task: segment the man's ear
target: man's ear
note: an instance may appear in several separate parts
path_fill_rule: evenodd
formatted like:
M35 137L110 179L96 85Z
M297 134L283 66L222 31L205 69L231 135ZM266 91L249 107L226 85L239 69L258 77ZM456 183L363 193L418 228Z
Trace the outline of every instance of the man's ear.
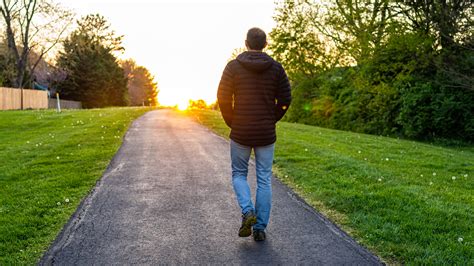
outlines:
M266 41L265 44L263 48L266 48L268 44Z

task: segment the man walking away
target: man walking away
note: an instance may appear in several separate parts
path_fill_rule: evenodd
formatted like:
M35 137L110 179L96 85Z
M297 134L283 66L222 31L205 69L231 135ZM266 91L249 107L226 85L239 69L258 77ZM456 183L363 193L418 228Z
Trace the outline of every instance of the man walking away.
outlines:
M245 43L248 51L241 54L236 59L229 62L225 68L219 86L217 96L220 109L225 122L231 129L230 138L232 173L232 182L235 193L242 212L242 223L239 233L239 237L247 237L251 235L253 226L253 236L256 241L265 241L265 229L269 221L270 216L272 192L271 187L272 167L274 152L274 144L276 140L275 124L284 116L291 102L291 96L290 85L286 74L282 66L268 55L262 51L267 45L265 32L258 28L252 28L248 31ZM257 188L255 206L252 201L250 189L247 180L249 158L253 148L256 162Z

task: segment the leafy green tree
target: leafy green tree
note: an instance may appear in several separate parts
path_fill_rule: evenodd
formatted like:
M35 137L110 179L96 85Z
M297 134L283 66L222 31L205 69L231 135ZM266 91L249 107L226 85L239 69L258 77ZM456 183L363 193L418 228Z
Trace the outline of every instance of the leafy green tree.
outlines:
M128 104L127 81L123 74L123 69L119 66L117 58L112 53L123 50L121 44L122 36L116 36L115 32L110 29L110 25L103 16L97 15L88 15L77 22L78 26L63 43L64 49L60 54L58 60L58 64L67 74L66 79L59 83L58 87L63 98L81 101L84 107L122 106Z
M318 33L312 25L311 16L312 12L317 12L316 7L303 0L287 1L281 2L277 5L275 19L277 25L269 34L270 41L269 46L270 54L277 60L282 63L290 78L294 80L300 77L308 77L327 69L334 67L342 57L329 45L327 38L323 35Z
M359 64L371 57L372 52L378 48L383 43L384 39L390 32L389 28L395 26L393 18L397 15L390 13L390 0L374 0L370 1L362 0L337 0L331 1L327 4L327 14L321 13L320 18L317 16L312 19L314 26L323 34L329 37L336 45L340 51L344 51L354 59Z
M426 1L397 1L397 5L394 9L394 12L399 12L403 13L405 19L409 21L409 25L412 29L412 31L435 37L436 44L443 49L452 49L457 46L472 46L473 36L474 33L472 29L474 21L474 3L469 0L430 0Z

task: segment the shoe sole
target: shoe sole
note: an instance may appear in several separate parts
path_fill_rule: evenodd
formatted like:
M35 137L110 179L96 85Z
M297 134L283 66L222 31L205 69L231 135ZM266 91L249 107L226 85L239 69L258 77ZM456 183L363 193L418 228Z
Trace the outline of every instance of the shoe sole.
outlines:
M258 219L254 216L255 217L251 217L246 220L244 226L239 231L239 237L249 237L252 233L251 229L254 224L256 224L257 220Z

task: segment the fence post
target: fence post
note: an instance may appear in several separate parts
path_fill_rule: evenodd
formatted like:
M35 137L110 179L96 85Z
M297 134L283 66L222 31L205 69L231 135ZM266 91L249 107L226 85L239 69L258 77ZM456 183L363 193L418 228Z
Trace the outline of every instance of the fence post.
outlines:
M56 95L57 103L57 112L61 112L60 101L59 94L57 91Z
M21 98L20 96L21 100L21 109L22 111L24 109L24 105L23 101L24 103L23 97L24 99L23 92L23 87L19 88L21 89Z

